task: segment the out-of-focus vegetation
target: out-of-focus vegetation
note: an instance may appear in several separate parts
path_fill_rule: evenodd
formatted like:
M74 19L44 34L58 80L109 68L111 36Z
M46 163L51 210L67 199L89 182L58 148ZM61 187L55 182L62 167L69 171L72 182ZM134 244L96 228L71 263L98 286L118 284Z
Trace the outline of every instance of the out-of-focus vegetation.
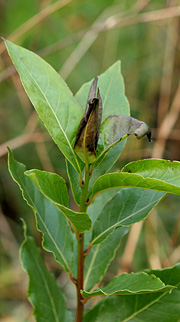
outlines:
M67 82L74 94L83 83L103 72L106 68L119 59L121 60L127 95L130 103L132 116L151 124L153 141L150 145L146 140L138 141L133 137L129 139L120 160L114 167L120 168L124 163L138 159L154 157L180 161L180 89L179 85L180 65L180 31L179 27L180 1L172 0L85 0L62 0L58 1L42 0L0 0L0 35L39 54L55 68ZM26 219L30 233L35 235L38 245L41 246L41 234L36 234L34 216L23 201L20 192L7 171L7 145L14 151L16 159L26 164L28 168L37 168L59 173L67 180L64 159L39 120L23 89L18 77L1 40L0 48L0 209L0 320L11 322L32 321L32 309L26 298L27 281L18 259L19 246L23 238L21 217ZM180 260L180 207L178 197L170 195L164 199L145 221L134 225L122 243L117 255L107 272L107 282L114 275L124 271L139 270L146 267L159 268L173 265ZM47 267L55 273L59 282L68 298L68 305L72 310L75 305L75 299L66 275L54 261L52 255L44 252L44 256Z

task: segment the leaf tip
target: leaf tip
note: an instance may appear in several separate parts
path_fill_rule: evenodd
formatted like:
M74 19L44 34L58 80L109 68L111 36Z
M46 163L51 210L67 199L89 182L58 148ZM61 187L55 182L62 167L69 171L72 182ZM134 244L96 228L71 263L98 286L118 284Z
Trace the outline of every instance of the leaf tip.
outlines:
M7 145L6 147L8 151L9 152L7 153L12 155L12 151L11 150Z
M10 163L13 159L14 161L13 154L13 153L9 147L7 145L8 155L8 168L10 172Z
M9 44L12 44L10 41L6 39L2 36L0 37L4 43L7 50L9 49L7 48L11 45Z

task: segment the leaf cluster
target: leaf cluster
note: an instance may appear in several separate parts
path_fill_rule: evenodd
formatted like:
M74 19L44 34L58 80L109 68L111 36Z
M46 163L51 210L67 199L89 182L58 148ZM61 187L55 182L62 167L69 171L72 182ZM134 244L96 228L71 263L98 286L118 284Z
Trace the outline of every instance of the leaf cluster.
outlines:
M124 146L127 137L132 133L139 138L147 135L150 141L150 130L146 124L129 116L129 105L125 95L123 79L120 70L120 62L116 63L92 82L84 84L74 97L62 78L55 72L53 68L36 55L23 48L6 41L7 50L20 76L23 86L36 110L54 141L66 158L67 171L75 201L80 208L79 212L69 208L69 199L67 187L64 179L57 174L34 169L27 171L24 165L15 160L11 151L9 153L9 169L13 178L18 184L22 192L23 197L34 212L36 217L37 227L43 234L43 247L54 254L55 258L69 275L73 282L77 280L77 248L78 236L85 233L84 287L81 294L84 301L94 296L102 295L106 296L96 306L84 315L84 321L130 321L159 319L160 314L167 312L164 321L178 321L180 314L179 306L175 306L175 297L179 304L180 299L179 284L180 269L179 265L165 270L125 274L116 277L105 287L94 289L95 285L101 280L114 256L122 237L128 230L129 226L144 219L155 205L168 193L180 195L180 163L176 161L172 162L163 160L143 160L127 164L121 171L113 173L107 173L119 157ZM34 308L34 314L37 321L48 317L48 321L72 321L72 314L66 309L64 297L54 278L45 268L38 250L32 238L25 235L25 240L21 249L21 258L23 265L29 276L29 298Z

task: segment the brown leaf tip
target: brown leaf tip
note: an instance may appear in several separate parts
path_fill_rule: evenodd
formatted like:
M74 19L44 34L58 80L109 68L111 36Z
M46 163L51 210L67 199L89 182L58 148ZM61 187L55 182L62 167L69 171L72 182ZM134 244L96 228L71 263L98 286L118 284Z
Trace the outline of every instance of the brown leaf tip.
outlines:
M147 137L150 143L151 142L152 142L151 134L151 130L149 130L148 134L147 132Z

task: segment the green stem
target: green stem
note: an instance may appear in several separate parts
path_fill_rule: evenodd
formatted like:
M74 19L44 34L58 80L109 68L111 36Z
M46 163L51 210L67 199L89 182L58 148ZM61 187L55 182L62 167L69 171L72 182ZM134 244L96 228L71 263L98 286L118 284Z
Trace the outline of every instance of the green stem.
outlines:
M77 313L76 322L82 322L83 318L83 311L84 307L83 298L80 292L83 288L83 284L84 266L84 233L82 233L78 235L78 258L77 263L78 267L77 276ZM89 167L86 167L84 182L84 184L82 187L81 199L80 208L80 212L86 212L87 206L88 189L89 179Z

